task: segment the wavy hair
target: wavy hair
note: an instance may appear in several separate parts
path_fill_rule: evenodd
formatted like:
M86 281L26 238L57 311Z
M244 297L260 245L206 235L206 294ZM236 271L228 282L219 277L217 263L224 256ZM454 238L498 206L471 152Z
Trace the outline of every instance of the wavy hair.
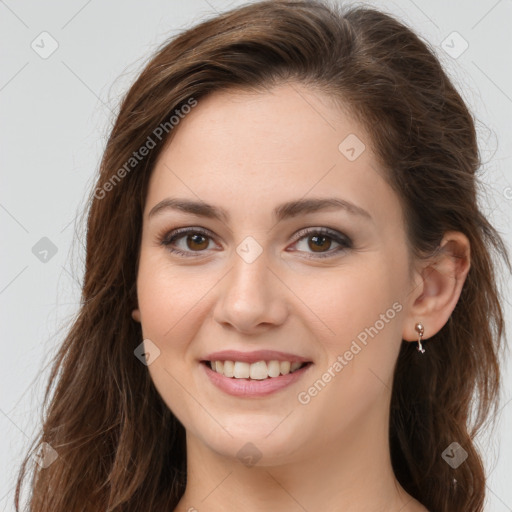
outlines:
M412 256L433 255L446 231L461 231L471 243L471 266L457 305L446 325L428 343L428 357L415 358L415 344L403 341L394 373L389 430L392 467L401 486L432 512L482 512L485 496L485 471L474 438L498 407L500 386L500 357L504 349L504 322L497 276L497 264L504 261L510 271L509 255L500 236L478 206L480 156L473 117L430 46L393 16L367 6L331 5L323 1L276 1L252 3L210 18L168 40L157 49L122 100L103 155L94 189L88 198L85 270L80 307L54 360L45 396L41 430L20 467L15 496L17 512L28 464L41 443L48 443L59 455L47 468L32 466L29 511L44 512L98 511L131 512L174 509L186 486L185 429L158 395L146 368L133 354L142 339L141 326L130 317L136 302L136 281L144 205L150 175L159 154L174 132L169 129L159 140L153 132L187 104L215 91L232 88L262 91L286 81L300 82L337 100L366 128L390 186L398 193L407 221L407 235ZM466 461L454 470L440 455L455 440L469 453ZM128 171L125 165L153 134L154 147Z

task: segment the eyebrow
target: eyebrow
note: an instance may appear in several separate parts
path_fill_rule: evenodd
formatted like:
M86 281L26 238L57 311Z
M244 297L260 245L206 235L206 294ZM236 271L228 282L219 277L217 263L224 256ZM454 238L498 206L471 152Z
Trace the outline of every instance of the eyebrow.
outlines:
M275 219L279 221L297 216L303 214L312 213L329 209L341 209L353 215L359 216L367 220L373 221L371 215L364 209L348 201L334 197L316 198L293 200L282 204L276 207L272 212ZM195 215L218 220L227 224L230 219L229 213L224 209L220 207L211 205L205 202L195 201L183 198L166 198L154 206L149 212L148 219L169 210L174 210L181 211Z

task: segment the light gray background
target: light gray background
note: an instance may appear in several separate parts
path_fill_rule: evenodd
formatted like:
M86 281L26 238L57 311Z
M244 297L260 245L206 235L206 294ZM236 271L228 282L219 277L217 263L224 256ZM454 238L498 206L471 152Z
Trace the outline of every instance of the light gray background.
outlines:
M164 39L216 13L244 3L216 0L103 2L80 0L47 2L0 0L0 101L2 117L0 128L2 185L0 191L0 219L2 227L0 291L2 354L0 361L0 511L13 511L12 496L18 465L37 428L42 404L42 395L49 373L46 365L64 337L67 326L79 303L83 256L83 240L74 237L78 214L93 180L120 97L135 78L148 56ZM512 111L511 36L512 4L511 0L460 1L428 0L395 0L371 4L395 14L435 46L441 60L478 119L477 127L484 160L486 191L484 208L511 246L512 175L511 168L512 127L510 121ZM512 511L511 463L512 449L512 363L509 358L504 369L505 388L496 432L479 438L490 474L487 512ZM42 237L48 237L58 250L45 264L32 253L32 248ZM50 50L49 36L38 36L46 30L58 43L58 49L45 60L31 48L32 41ZM512 330L510 293L505 304L508 330ZM463 49L464 39L469 46L460 56L453 57ZM502 282L508 291L510 281L506 275ZM453 46L450 56L444 49L446 44Z

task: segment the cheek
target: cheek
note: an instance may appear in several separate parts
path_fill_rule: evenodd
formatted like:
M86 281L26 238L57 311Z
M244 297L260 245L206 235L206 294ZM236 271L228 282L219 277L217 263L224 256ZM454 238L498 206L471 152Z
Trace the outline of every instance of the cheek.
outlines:
M369 413L377 404L385 403L392 387L392 377L396 360L401 343L401 323L400 316L403 306L400 302L401 275L392 273L388 263L374 259L370 265L356 269L347 270L334 274L336 278L330 280L323 295L314 287L310 287L310 292L315 291L315 302L310 302L311 308L317 311L323 322L331 330L320 338L325 355L315 374L303 385L301 403L309 402L306 407L311 417L322 418L325 436L337 437L357 418Z
M138 303L141 315L143 338L151 340L159 349L159 355L148 367L151 379L162 399L169 409L185 424L190 424L190 409L193 405L183 387L190 379L191 364L197 364L191 360L192 354L187 350L199 327L198 317L202 304L201 299L214 282L208 284L208 278L200 280L184 270L173 267L160 255L156 257L142 251L137 281Z
M323 341L328 352L332 355L348 349L353 339L364 338L365 329L369 329L376 324L381 338L395 338L397 322L395 321L398 313L402 308L400 304L400 290L403 285L400 274L392 269L386 261L372 258L367 264L349 268L331 269L322 277L318 276L313 280L305 278L301 280L298 294L307 306L318 315L324 332Z
M191 321L201 307L201 299L216 282L212 276L208 277L204 272L200 274L192 268L185 269L171 266L164 258L146 257L142 253L137 282L138 302L141 313L142 327L145 337L154 338L167 347L175 346L175 341L188 340L183 331L197 323ZM172 341L174 345L168 345Z
M341 272L338 279L332 281L332 291L326 295L319 310L326 313L325 322L334 333L323 337L322 342L326 355L326 361L318 370L318 376L322 382L327 382L324 389L321 382L318 388L323 389L314 402L319 414L330 409L328 404L337 403L340 407L334 413L339 421L333 422L338 426L364 412L375 403L385 399L391 389L394 367L401 343L401 313L403 309L399 292L403 285L402 280L404 276L389 266L388 260L373 259L372 263L349 272ZM336 376L326 375L326 371Z

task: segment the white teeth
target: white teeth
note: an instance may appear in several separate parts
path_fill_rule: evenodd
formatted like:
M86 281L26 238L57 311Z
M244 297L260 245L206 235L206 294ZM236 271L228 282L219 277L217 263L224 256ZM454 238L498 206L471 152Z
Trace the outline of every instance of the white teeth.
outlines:
M232 361L225 361L224 364L223 368L223 372L224 376L229 377L234 377L234 362Z
M234 377L237 378L249 378L250 374L250 366L248 363L244 362L235 362L234 365Z
M290 372L292 372L299 368L300 367L302 363L296 362L292 362L290 368Z
M290 373L291 365L292 364L288 361L282 361L278 364L280 364L280 373L284 375Z
M280 374L280 365L279 361L278 361L272 360L274 361L270 361L267 363L268 375L270 377L278 377Z
M267 365L265 361L260 361L250 365L250 379L261 380L265 379L269 376L268 375Z
M255 380L263 380L268 378L272 378L294 372L301 367L303 363L295 362L271 360L267 362L263 361L259 361L251 364L246 362L232 361L212 361L210 364L211 368L218 373L231 378L249 378Z

